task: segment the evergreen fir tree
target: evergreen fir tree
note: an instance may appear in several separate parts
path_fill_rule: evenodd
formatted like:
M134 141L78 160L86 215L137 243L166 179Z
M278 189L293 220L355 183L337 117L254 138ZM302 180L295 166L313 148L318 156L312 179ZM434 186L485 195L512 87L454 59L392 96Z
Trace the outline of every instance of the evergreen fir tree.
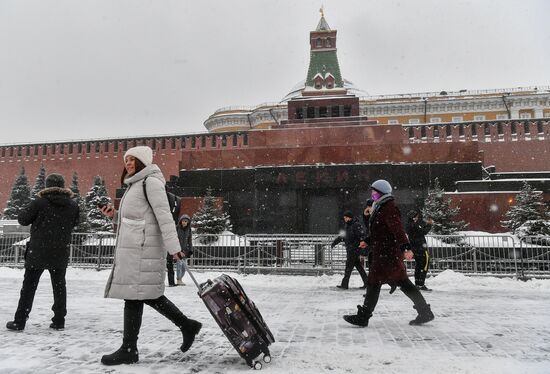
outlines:
M45 184L46 174L45 168L43 164L41 164L39 172L35 180L35 183L32 189L31 193L31 197L32 199L36 198L37 193L45 188Z
M79 184L78 175L76 171L74 171L72 177L72 181L70 189L74 193L75 197L80 197Z
M98 205L110 204L112 199L108 196L102 177L96 176L92 186L87 194L85 198L85 204L87 215L87 221L90 226L90 231L94 232L99 231L112 231L112 227L111 220L103 215L99 209Z
M4 219L17 219L20 211L26 206L30 203L31 199L30 197L31 191L25 171L24 167L21 167L20 175L16 179L11 192L10 198L7 202L7 206L4 210Z
M434 222L432 228L432 233L440 235L451 235L466 228L467 224L463 221L457 221L455 220L460 210L459 208L450 208L450 199L444 197L444 191L440 186L438 178L436 178L434 182L434 188L428 190L428 195L425 200L422 212L425 218L432 218Z
M73 199L76 201L79 207L79 225L75 229L75 233L85 233L89 232L91 228L88 219L88 212L85 200L80 194L79 187L79 183L78 176L77 172L73 172L72 179L71 187L70 188L74 195Z
M202 205L193 217L193 224L196 234L206 234L202 237L201 242L205 243L218 240L218 236L217 235L227 230L231 230L232 226L230 222L230 218L228 214L223 212L222 208L218 208L216 199L212 193L212 189L208 188Z
M511 230L513 234L517 234L520 236L543 235L550 235L550 216L543 200L542 193L534 190L530 184L524 181L522 188L516 199L516 204L510 207L505 216L508 219L501 222L503 226Z

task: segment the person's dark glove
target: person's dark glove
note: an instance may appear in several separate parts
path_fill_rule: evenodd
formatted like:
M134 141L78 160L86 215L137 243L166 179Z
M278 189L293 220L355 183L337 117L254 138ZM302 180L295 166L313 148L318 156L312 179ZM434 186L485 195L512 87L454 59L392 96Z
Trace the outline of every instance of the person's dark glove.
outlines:
M401 253L402 252L404 252L408 250L412 250L412 248L410 244L411 243L405 243L400 246Z

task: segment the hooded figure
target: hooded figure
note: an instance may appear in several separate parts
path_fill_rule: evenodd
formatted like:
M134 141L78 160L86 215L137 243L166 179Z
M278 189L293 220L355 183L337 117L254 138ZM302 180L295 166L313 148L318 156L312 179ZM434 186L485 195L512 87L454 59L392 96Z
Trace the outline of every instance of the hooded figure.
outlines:
M412 210L407 213L408 220L407 229L407 234L414 254L415 262L415 285L420 289L424 291L430 291L425 285L425 280L429 265L430 257L425 236L428 234L432 227L433 220L430 218L426 221L424 221L420 211Z
M72 199L73 195L70 189L64 188L64 177L58 174L49 174L46 179L46 188L40 191L32 202L21 211L18 217L19 223L24 226L32 225L30 238L25 254L25 272L18 307L13 321L7 323L7 328L11 330L23 330L32 308L35 292L42 274L46 268L50 273L54 296L54 304L52 308L54 315L50 327L54 329L64 329L66 310L66 290L65 275L69 257L71 236L72 230L79 222L79 209L77 203Z
M182 251L185 258L189 258L193 253L192 239L191 226L191 219L187 214L182 214L179 218L177 229L178 238L180 242L180 246ZM185 259L181 259L176 262L176 267L177 285L184 286L185 284L182 279L185 274Z

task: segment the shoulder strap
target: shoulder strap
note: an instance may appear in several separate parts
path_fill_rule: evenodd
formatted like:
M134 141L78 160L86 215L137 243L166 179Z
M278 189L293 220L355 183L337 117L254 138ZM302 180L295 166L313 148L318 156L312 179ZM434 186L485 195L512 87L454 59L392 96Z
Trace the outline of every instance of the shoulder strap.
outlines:
M149 201L146 189L146 183L147 177L145 177L142 182L142 184L144 196L149 206L151 205Z

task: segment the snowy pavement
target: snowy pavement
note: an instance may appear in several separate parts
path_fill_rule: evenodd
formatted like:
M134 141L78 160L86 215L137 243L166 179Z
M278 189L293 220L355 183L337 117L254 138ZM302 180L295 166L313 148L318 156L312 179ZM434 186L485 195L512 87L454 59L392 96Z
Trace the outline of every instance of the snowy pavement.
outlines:
M412 327L407 322L416 315L410 302L402 293L388 294L388 288L384 288L377 308L368 328L358 328L345 324L340 315L355 311L356 304L362 300L363 290L353 289L342 291L336 289L340 276L310 277L230 274L238 279L259 308L278 341L271 347L273 360L261 372L274 373L550 373L550 280L519 281L493 278L469 278L449 271L427 281L433 292L425 294L436 316L434 321L424 326ZM53 331L48 328L51 316L51 286L47 272L43 275L26 329L22 332L10 332L3 325L14 316L23 270L0 268L0 292L2 296L0 311L0 373L245 373L250 371L219 329L198 297L189 278L185 287L167 288L166 295L189 316L203 322L204 327L190 351L184 354L179 350L181 335L170 322L146 306L139 342L140 360L139 364L105 368L99 362L101 355L114 351L121 343L123 301L101 298L108 271L68 269L68 316L65 331ZM200 281L219 273L196 273ZM359 286L359 276L354 272L351 286Z

